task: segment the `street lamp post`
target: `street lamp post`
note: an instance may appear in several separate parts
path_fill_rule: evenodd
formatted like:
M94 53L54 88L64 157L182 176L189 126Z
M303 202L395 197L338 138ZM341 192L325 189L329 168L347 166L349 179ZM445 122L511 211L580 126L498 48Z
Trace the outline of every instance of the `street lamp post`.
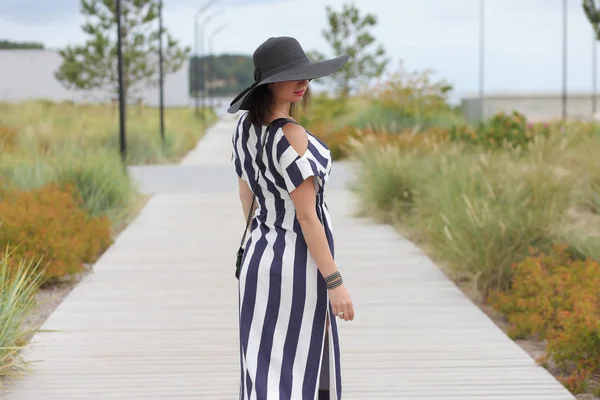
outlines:
M209 81L212 82L214 78L214 59L215 55L213 53L213 40L215 36L226 28L228 24L223 24L210 34L208 41L208 54L211 58L210 67L209 77ZM213 109L215 108L214 92L211 96L210 90L207 85L209 100Z
M567 0L563 0L563 39L562 66L562 118L565 119L567 118Z
M163 32L163 20L162 16L163 6L163 0L159 0L159 33L158 37L159 41L159 95L160 129L161 141L164 147L165 141L164 112L164 82L163 59L163 42L162 38Z
M200 30L201 36L201 44L202 54L205 55L203 63L203 105L206 107L208 99L207 94L208 89L207 82L208 57L204 51L205 38L204 33L204 29L207 24L215 17L224 11L221 9L206 17L204 20Z
M592 117L594 120L597 110L597 52L597 39L595 31L593 36L592 59Z
M199 99L197 91L198 86L198 82L199 48L198 40L199 22L199 18L211 5L215 4L218 0L210 0L203 6L198 10L194 17L194 38L193 43L194 51L194 55L193 59L195 60L192 71L191 76L192 82L192 86L194 90L195 108L195 113L198 118L199 114Z
M123 164L125 166L127 157L126 150L126 101L124 87L124 74L122 48L122 39L121 16L121 0L116 0L117 37L118 76L119 107L120 143L120 152Z
M485 0L480 0L480 13L479 20L480 18L479 35L479 88L480 110L480 120L482 123L485 118L485 110L484 87L484 81L485 41L485 31L484 6Z

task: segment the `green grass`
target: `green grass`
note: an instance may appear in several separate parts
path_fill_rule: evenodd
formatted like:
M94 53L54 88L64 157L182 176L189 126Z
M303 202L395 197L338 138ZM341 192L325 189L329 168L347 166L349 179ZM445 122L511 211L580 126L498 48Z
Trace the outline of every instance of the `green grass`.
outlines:
M468 278L474 280L483 294L494 288L507 288L510 283L512 263L525 257L531 248L545 249L557 241L565 241L582 256L598 257L600 253L600 220L593 206L585 205L593 202L597 195L595 183L600 176L600 166L597 161L600 150L600 140L591 135L577 133L570 137L566 136L557 129L551 137L538 140L526 150L486 152L457 144L447 144L420 150L404 150L390 146L382 147L369 142L358 145L354 152L361 167L355 186L366 212L397 224L415 240L426 244L435 258L446 263L456 279Z
M5 184L11 184L22 189L36 188L52 182L71 182L76 185L85 202L85 207L93 215L108 215L114 225L120 225L130 216L139 194L120 161L119 144L118 111L115 105L76 105L68 103L54 103L46 101L32 101L16 104L0 103L0 128L5 127L4 131L0 130L0 180ZM193 109L165 109L165 144L160 139L158 109L131 105L127 110L127 164L170 163L176 162L192 149L203 135L207 125L216 119L214 114L207 113L207 123L195 117Z
M108 215L114 225L118 225L128 218L139 196L139 192L120 161L119 155L103 149L96 151L75 150L64 153L63 157L33 156L25 157L7 156L0 158L0 176L4 182L21 189L30 189L40 187L53 182L75 184L84 201L84 206L93 216L102 215Z
M0 104L0 125L14 128L17 136L16 147L10 151L25 155L52 155L60 157L65 153L86 149L93 151L104 149L114 153L119 153L119 118L117 105L75 105L68 103L53 103L42 101L32 101L16 104L4 103ZM202 136L207 126L216 120L215 115L207 112L207 123L195 117L194 110L190 108L173 108L165 109L165 145L161 141L159 129L159 112L157 108L129 106L127 112L126 136L129 164L138 164L175 162L191 150Z
M71 182L75 184L85 203L84 206L92 216L108 215L114 224L128 217L128 211L132 208L139 193L136 187L119 161L119 156L106 150L102 150L89 155L76 153L54 162L55 180L61 182Z
M396 104L388 104L377 101L372 101L366 107L359 111L351 121L351 125L361 129L369 127L390 132L400 132L404 130L417 128L423 130L433 127L438 127L449 128L464 121L463 117L459 114L450 110L436 110L434 113L429 111L422 113L417 112L413 110L407 110Z
M16 377L27 368L20 355L28 337L34 332L35 327L25 327L25 320L36 307L35 295L41 281L42 271L33 263L27 263L23 262L15 268L10 268L9 263L10 254L5 251L0 257L0 385L3 379Z

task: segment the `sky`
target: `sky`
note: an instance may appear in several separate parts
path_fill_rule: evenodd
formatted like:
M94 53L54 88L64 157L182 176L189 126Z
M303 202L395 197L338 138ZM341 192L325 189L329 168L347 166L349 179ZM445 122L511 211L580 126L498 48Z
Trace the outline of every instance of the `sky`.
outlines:
M479 0L353 0L361 12L374 14L379 22L372 32L378 43L382 44L390 60L388 72L397 71L401 62L410 71L433 70L435 78L449 80L454 86L456 95L474 95L479 89ZM563 0L483 0L485 4L485 31L484 86L487 93L510 92L560 92L562 88L562 74ZM219 13L205 25L206 37L225 24L224 28L213 40L213 52L250 54L265 40L273 36L292 36L298 39L306 51L316 49L332 57L330 47L321 32L327 26L325 5L339 11L347 0L218 0L201 16L200 20L214 12ZM79 0L0 0L0 39L43 42L47 47L54 48L83 43L86 38L80 27L84 20L79 13ZM581 0L567 0L568 90L574 92L591 92L593 79L592 50L595 44L591 27L582 10ZM164 25L182 44L193 46L194 15L208 0L164 0Z

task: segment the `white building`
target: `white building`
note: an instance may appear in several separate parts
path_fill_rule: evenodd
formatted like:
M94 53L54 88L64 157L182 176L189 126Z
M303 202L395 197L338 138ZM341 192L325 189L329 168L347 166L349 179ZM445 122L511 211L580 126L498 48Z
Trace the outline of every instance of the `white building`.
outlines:
M104 102L111 99L111 95L99 90L85 92L68 90L54 77L54 73L59 68L62 59L56 50L0 50L0 101L17 102L35 99L46 99L55 101L94 102ZM189 81L188 72L188 60L179 71L165 77L164 92L165 107L193 106L194 102L188 94ZM144 103L153 106L157 106L159 102L159 93L158 88L148 88L141 93Z

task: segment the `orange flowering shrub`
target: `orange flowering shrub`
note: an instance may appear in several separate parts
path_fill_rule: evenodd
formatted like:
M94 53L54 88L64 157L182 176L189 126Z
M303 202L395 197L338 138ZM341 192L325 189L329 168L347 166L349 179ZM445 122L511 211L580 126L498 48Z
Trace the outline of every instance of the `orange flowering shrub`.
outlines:
M406 129L397 134L387 135L391 138L394 145L402 150L421 149L428 149L435 144L447 143L449 140L449 131L447 128L439 127L431 127L419 132L414 132L410 129Z
M351 139L360 137L360 132L357 128L350 126L347 126L328 134L321 135L320 138L324 141L331 151L331 155L334 160L339 160L348 157L350 148L349 147L349 143Z
M507 147L514 148L522 147L533 141L536 136L549 136L551 128L548 124L538 123L528 123L525 116L516 111L511 114L499 113L495 115L488 121L479 127L475 127L465 124L455 124L448 127L432 125L421 131L415 132L411 129L401 128L393 132L381 125L373 126L368 125L362 129L352 125L348 125L336 130L331 129L331 125L322 124L318 127L328 129L317 129L318 134L327 144L330 148L334 159L341 159L348 156L349 148L348 144L352 138L358 138L375 135L379 144L392 144L404 149L422 148L433 143L458 142L477 146L487 149L495 149Z
M432 127L420 132L415 132L410 129L405 129L398 133L392 133L388 132L384 129L378 129L370 128L360 129L350 126L346 126L331 133L320 136L330 149L334 161L348 157L351 149L350 142L352 139L361 140L366 138L375 139L376 143L383 145L390 145L404 150L408 150L418 148L428 148L431 144L438 143L446 143L449 139L449 132L446 128L438 127Z
M549 254L535 254L513 266L513 279L510 291L491 293L490 302L496 310L505 315L511 326L509 333L512 337L532 336L547 340L547 352L544 359L552 359L565 375L563 382L574 393L589 390L590 379L600 374L600 264L592 259L573 260L565 245L556 245Z
M40 188L28 191L6 188L0 193L0 248L8 247L12 254L11 259L16 267L21 260L32 260L36 262L41 259L40 267L45 268L44 277L45 283L82 271L85 263L92 263L111 243L110 223L107 217L92 217L80 207L83 201L71 185L62 186L51 184Z

